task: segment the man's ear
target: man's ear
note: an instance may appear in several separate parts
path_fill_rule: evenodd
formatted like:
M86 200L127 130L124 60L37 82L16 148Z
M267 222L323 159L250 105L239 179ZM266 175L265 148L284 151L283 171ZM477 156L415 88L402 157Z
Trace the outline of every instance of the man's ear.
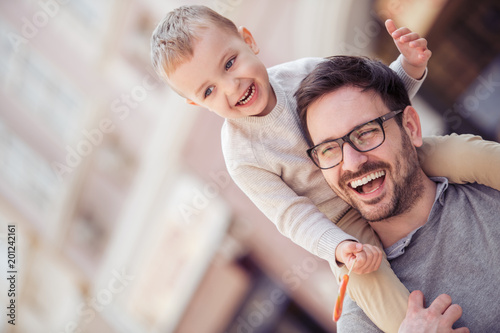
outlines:
M251 49L255 54L258 54L260 50L257 44L252 35L248 29L242 26L241 25L238 29L238 32L243 39L244 41Z
M415 147L420 147L422 144L422 138L421 125L418 113L412 106L407 106L404 111L403 118L403 126L408 134L412 143L413 143Z
M187 98L185 100L187 104L198 106L198 104L191 100Z

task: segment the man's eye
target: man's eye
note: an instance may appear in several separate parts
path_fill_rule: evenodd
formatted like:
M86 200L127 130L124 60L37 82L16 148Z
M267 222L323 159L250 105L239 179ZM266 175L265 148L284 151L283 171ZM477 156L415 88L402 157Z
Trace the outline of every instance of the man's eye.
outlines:
M227 62L225 66L225 70L229 70L233 65L235 60L235 58L230 59L228 62Z
M321 155L325 155L328 154L329 151L331 151L331 148L329 147L327 147L321 150Z
M212 93L214 89L213 87L209 87L205 92L204 97L206 98Z
M377 127L371 126L367 126L363 128L359 130L358 129L357 136L359 138L370 138L379 134L381 131L380 127L376 126Z
M363 130L363 131L358 133L358 136L361 138L366 137L370 137L374 135L375 133L376 135L377 130L375 129L370 129L368 130Z
M325 147L320 147L320 155L323 157L330 157L338 153L338 145L334 145L331 144L327 145L323 146Z

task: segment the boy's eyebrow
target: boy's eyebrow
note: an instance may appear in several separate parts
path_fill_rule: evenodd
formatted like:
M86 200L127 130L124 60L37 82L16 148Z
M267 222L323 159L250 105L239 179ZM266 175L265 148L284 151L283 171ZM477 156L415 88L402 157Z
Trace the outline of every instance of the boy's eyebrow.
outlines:
M218 64L218 68L222 67L227 57L232 51L231 49L227 49L223 51ZM195 90L195 96L200 96L202 92L202 91L209 81L207 80L200 85L198 89Z
M204 81L206 82L203 82L195 92L195 96L200 96L202 91L208 82L209 81Z

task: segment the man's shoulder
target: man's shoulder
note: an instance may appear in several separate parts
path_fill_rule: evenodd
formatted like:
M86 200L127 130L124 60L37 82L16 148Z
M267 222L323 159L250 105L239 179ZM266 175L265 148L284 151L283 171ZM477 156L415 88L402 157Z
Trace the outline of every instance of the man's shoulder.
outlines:
M277 95L280 94L285 99L287 104L290 102L289 108L295 111L295 99L293 96L302 80L321 62L324 61L324 58L303 58L300 59L284 63L268 68L269 81Z
M447 191L448 191L457 195L488 197L496 198L500 197L500 191L497 190L488 186L476 183L468 183L462 184L449 183Z
M480 215L485 220L489 220L493 217L497 218L495 211L497 211L500 204L500 191L487 186L475 183L469 183L465 184L449 184L448 187L440 199L447 212L454 211L462 212L464 214L473 214Z

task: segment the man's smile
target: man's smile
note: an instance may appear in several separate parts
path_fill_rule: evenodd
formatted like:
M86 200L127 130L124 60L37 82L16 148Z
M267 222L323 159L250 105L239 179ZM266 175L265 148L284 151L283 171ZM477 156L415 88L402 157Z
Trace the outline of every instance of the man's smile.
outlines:
M358 193L361 194L370 194L374 192L381 187L385 180L385 171L381 170L381 171L372 172L365 176L352 181L348 185Z

